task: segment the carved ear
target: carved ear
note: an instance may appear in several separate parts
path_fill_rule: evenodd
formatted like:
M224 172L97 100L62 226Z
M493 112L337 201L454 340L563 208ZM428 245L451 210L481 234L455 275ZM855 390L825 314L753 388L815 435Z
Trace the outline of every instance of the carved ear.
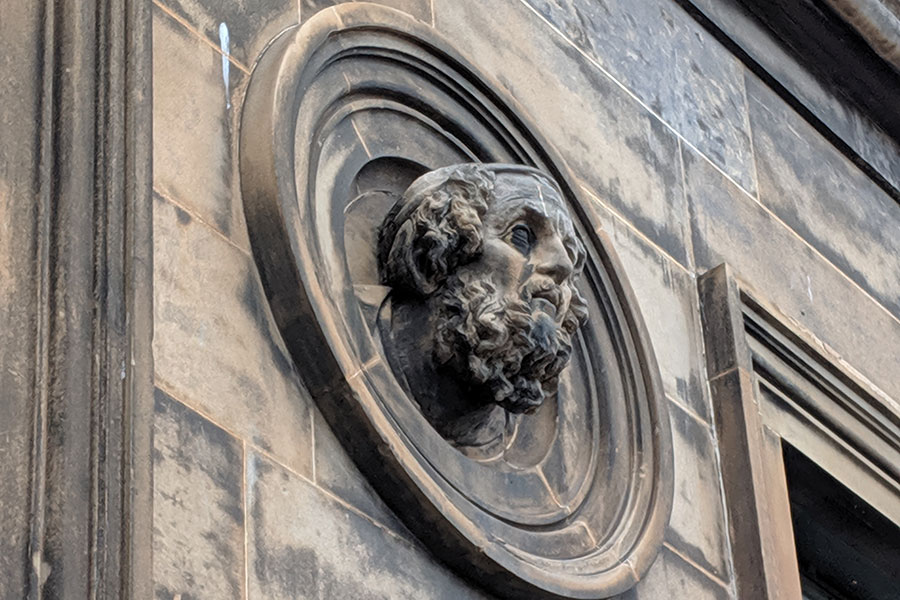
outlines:
M482 217L487 209L487 198L490 193L490 179L482 174L479 165L464 165L447 171L441 170L427 174L412 184L400 202L390 211L381 229L379 243L379 267L383 283L396 289L426 297L439 289L450 274L460 265L470 261L482 250ZM434 181L436 175L441 177Z
M401 224L395 235L383 269L382 280L393 288L424 296L430 295L443 283L447 273L437 268L442 261L438 255L446 250L446 244L414 218L410 218Z
M481 250L481 215L484 211L485 203L474 199L459 189L444 189L433 192L423 199L409 217L401 223L394 234L392 243L382 270L383 281L390 286L423 296L430 295L442 286L446 279L460 265L473 259Z

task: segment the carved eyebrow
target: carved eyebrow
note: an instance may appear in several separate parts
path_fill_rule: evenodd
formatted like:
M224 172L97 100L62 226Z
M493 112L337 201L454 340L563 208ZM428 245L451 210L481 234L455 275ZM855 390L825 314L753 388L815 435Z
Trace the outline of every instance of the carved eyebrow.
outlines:
M523 198L510 198L510 200L524 200L523 204L517 207L514 213L516 217L520 217L524 214L534 219L549 223L552 227L560 233L566 235L570 233L560 226L560 216L566 215L558 206L552 205L554 210L547 210L547 202L538 207L532 197L525 197ZM552 214L554 212L558 213L556 215Z
M565 208L553 202L538 203L533 196L516 195L503 198L502 203L521 202L507 208L501 215L505 223L503 229L507 230L514 225L516 221L525 218L553 230L559 234L565 246L571 245L574 254L582 254L576 251L581 247L575 234L574 225Z
M586 259L586 253L581 242L574 234L574 227L567 213L560 207L554 204L556 215L548 215L540 209L534 206L534 201L532 197L510 197L505 200L524 200L525 202L509 212L504 231L508 231L514 226L516 222L524 217L537 221L558 233L573 265L578 269L582 267Z

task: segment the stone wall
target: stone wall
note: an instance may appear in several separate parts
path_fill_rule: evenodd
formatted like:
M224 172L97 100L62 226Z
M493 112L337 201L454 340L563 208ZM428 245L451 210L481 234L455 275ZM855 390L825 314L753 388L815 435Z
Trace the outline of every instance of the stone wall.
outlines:
M436 29L520 105L565 159L603 220L635 291L659 361L670 406L675 456L675 505L664 548L647 577L625 598L734 598L731 553L705 369L695 277L722 262L729 262L746 285L891 397L900 399L900 204L843 155L672 0L494 0L384 0ZM435 561L374 493L341 448L306 393L273 322L251 255L238 186L236 151L239 108L254 59L277 32L334 4L325 0L155 0L153 20L154 220L154 349L156 396L154 471L154 572L157 598L482 598L486 595ZM897 148L864 123L857 128L879 142L866 150L881 166L900 162Z

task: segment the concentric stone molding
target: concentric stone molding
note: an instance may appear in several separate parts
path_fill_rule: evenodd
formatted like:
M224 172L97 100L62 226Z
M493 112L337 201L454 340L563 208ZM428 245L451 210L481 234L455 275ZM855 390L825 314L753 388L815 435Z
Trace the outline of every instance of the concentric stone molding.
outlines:
M579 198L565 165L513 102L427 26L398 11L368 4L349 4L322 12L299 28L288 29L270 44L253 71L243 108L240 138L241 187L254 256L276 321L310 393L356 463L399 517L438 555L465 576L506 598L606 598L630 588L646 572L661 546L672 503L672 461L669 425L657 366L637 305L614 251L587 202ZM439 167L464 162L498 162L535 166L557 179L588 256L580 288L589 305L590 319L578 334L574 355L557 399L519 421L514 438L500 454L473 458L453 447L432 428L398 382L384 355L375 321L388 290L379 284L375 268L375 241L379 224L399 193L419 174Z

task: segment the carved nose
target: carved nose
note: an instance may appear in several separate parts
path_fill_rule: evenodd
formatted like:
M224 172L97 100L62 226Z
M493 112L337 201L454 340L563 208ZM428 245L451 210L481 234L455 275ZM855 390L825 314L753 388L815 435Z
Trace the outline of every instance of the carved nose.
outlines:
M536 271L553 279L557 285L562 284L573 272L574 266L567 253L564 247L559 239L554 239L546 244L537 258Z

